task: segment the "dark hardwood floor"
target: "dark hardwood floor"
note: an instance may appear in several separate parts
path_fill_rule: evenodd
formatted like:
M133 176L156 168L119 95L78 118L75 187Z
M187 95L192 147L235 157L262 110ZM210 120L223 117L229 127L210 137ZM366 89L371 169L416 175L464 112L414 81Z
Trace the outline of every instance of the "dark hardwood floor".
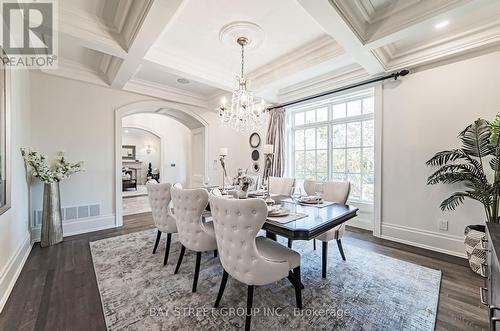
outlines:
M38 244L34 246L5 307L0 316L0 330L105 330L105 324L88 242L152 228L154 228L150 213L125 217L123 228L100 231L66 238L64 242L53 247L41 249ZM344 242L382 254L428 267L443 270L437 322L437 330L487 330L487 310L479 301L479 287L484 285L483 279L470 271L465 260L373 237L370 232L350 228L346 235Z

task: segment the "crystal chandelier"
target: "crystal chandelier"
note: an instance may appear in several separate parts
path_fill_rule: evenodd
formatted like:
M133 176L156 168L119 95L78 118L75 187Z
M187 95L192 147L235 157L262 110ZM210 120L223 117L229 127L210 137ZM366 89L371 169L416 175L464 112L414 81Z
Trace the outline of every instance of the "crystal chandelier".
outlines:
M262 98L259 103L253 95L252 92L247 89L248 81L244 76L244 48L249 42L246 37L238 37L237 42L241 47L241 76L236 76L236 87L233 92L230 107L226 107L227 101L224 97L219 108L219 115L223 125L231 127L238 131L243 132L253 130L263 125L265 121L265 102Z

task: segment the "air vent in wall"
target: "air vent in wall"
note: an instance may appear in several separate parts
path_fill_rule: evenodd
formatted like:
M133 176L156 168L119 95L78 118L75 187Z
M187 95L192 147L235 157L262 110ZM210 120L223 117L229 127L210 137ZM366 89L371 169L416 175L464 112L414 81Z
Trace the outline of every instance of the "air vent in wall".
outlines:
M61 209L61 215L64 222L70 222L76 220L84 219L92 217L96 217L100 215L100 204L92 204L94 205L89 205L69 207L65 207ZM40 210L35 210L33 217L34 227L41 226L43 216L43 212Z

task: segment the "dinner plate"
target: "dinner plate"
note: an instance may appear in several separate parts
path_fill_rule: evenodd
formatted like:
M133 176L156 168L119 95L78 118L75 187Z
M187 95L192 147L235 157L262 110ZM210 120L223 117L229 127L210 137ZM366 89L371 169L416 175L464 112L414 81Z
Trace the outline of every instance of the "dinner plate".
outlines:
M288 216L290 212L287 208L279 207L279 208L271 210L269 210L268 215L268 216L273 217L279 217Z
M321 203L319 204L323 203L323 199L318 199L320 200L312 198L311 199L309 198L303 198L299 200L300 203L309 204L316 204Z

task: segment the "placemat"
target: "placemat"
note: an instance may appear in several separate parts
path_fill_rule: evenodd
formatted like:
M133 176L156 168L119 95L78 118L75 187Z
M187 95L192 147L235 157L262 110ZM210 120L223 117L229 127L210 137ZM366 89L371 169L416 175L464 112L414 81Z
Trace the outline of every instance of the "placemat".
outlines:
M301 213L290 213L289 215L285 216L277 217L273 217L269 216L268 215L267 220L282 224L284 224L289 223L308 216L307 214Z
M292 203L304 206L308 206L313 207L322 208L334 205L335 203L336 202L323 201L322 203L318 204L312 204L300 202L295 202L290 198L282 201Z

